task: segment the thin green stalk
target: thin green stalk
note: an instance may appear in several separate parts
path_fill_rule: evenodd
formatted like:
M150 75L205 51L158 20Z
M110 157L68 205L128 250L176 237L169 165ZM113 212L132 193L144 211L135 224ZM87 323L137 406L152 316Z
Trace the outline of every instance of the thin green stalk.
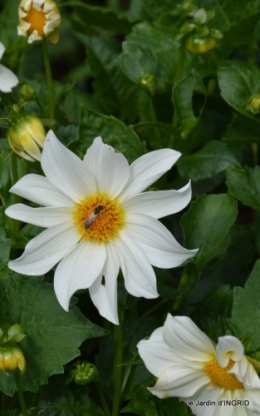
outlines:
M20 372L17 369L14 373L14 375L17 391L19 399L22 412L23 416L29 416L27 410L22 389Z
M189 276L185 269L184 269L178 286L178 290L180 290L185 287L188 281ZM181 297L176 299L173 306L173 310L176 311L178 310L181 304L182 300L182 298Z
M185 51L186 37L184 36L181 41L181 46L180 44L179 52L177 68L177 74L176 81L173 85L173 89L181 82L183 78L183 74L185 58ZM176 108L174 108L174 112L172 122L173 127L177 127L178 123L178 118L176 110ZM173 148L175 139L175 135L171 134L170 138L169 139L168 146L169 148ZM176 145L175 148L177 147Z
M108 406L107 403L103 390L101 386L100 382L97 382L96 384L99 395L103 408L105 416L111 416L111 414Z
M146 317L150 315L156 310L170 300L168 299L163 299L161 300L152 307L145 312L142 316L142 317Z
M48 88L49 98L49 115L50 119L54 120L55 118L55 113L54 96L54 92L52 76L52 75L49 56L47 42L46 38L43 38L42 42L43 48L44 63L45 65L46 75Z
M152 97L149 93L149 105L151 121L154 123L157 123L157 119L153 103L152 98ZM162 148L161 137L159 132L157 128L155 126L154 133L155 137L158 144L158 148L160 149Z
M121 390L123 370L123 366L121 365L123 362L123 328L122 324L123 318L123 314L121 313L120 325L114 325L114 354L113 377L114 386L113 399L113 403L112 416L118 416L120 411L121 401ZM119 318L120 316L120 310L119 312Z

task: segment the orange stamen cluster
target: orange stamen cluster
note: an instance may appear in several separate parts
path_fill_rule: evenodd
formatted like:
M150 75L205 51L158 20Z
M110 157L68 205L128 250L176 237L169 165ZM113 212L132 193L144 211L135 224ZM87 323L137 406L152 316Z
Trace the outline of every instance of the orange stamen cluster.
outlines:
M216 360L214 360L205 365L204 369L205 371L206 376L210 377L211 380L210 385L212 386L216 386L229 390L243 389L243 385L237 378L234 374L231 374L227 372L233 367L235 363L234 361L230 359L229 364L224 368L221 367Z
M30 7L32 8L27 12L27 16L24 19L24 21L31 24L30 29L29 27L28 31L30 34L35 30L37 31L39 36L44 36L44 27L47 20L46 15L48 13L44 13L43 10L38 10L34 7Z
M104 242L106 243L112 239L116 238L118 235L120 230L124 224L124 212L117 200L112 200L105 194L97 194L83 200L76 204L73 213L73 218L76 226L79 232L82 236L82 240L90 240L99 243ZM95 217L90 226L86 227L86 222L94 212L97 207L102 207L102 211Z

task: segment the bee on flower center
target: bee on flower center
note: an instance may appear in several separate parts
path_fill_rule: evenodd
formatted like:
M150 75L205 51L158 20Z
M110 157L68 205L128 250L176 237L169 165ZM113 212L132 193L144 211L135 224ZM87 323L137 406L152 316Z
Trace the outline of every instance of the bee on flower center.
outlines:
M100 215L104 208L103 206L99 205L94 210L89 216L84 223L84 227L85 229L89 229L92 224L96 218Z

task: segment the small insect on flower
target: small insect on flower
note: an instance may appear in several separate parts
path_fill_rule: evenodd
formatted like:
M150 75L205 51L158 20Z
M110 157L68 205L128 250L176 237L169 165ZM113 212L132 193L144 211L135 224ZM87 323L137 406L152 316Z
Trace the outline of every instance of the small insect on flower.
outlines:
M99 205L94 210L89 216L86 220L84 224L84 228L86 229L90 228L90 227L96 218L100 215L104 208L103 206Z

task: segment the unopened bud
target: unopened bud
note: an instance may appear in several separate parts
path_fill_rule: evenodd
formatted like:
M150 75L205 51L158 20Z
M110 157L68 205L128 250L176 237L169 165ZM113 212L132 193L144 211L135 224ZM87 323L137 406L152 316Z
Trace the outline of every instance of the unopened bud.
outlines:
M252 113L252 114L256 114L260 113L260 94L258 93L254 93L256 94L251 95L246 106L246 109Z
M72 370L71 371L69 376L67 380L67 383L71 382L73 379L77 385L78 384L82 385L87 384L91 382L95 382L99 381L99 372L95 366L95 365L90 363L86 361L81 361L83 362L77 361L74 365L76 368Z

